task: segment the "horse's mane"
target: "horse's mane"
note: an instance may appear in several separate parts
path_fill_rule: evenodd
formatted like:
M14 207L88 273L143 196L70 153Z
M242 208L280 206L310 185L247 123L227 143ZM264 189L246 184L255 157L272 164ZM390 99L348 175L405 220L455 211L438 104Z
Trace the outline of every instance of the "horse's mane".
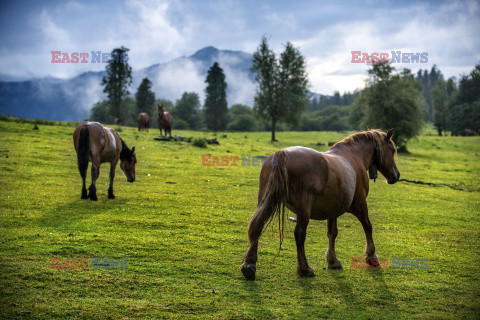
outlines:
M371 130L359 132L351 135L336 143L332 148L332 149L336 148L340 148L344 146L350 146L356 143L361 142L373 142L379 158L380 164L383 159L384 147L383 138L387 135L380 130L376 129L371 129Z
M131 151L123 140L123 139L120 138L122 145L122 149L120 154L120 158L122 159L126 159L130 157Z

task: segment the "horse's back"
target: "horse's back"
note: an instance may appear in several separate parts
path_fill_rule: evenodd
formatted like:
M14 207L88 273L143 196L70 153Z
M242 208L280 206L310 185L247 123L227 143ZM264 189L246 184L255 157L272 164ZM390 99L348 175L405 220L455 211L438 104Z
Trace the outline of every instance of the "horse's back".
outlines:
M146 113L140 113L137 118L137 122L138 121L148 122L150 119L149 115Z
M324 182L328 179L329 172L328 167L328 163L322 153L316 151L310 148L300 147L291 147L284 149L288 157L287 164L287 170L289 181L295 184L297 188L300 188L314 192L321 192L324 186Z
M103 133L103 125L97 122L96 122L83 121L79 123L75 129L73 134L74 142L75 149L77 150L81 132L83 128L88 128L89 132L89 139L91 143L92 138L95 139L98 135Z
M290 190L300 190L317 193L323 189L324 183L328 178L328 164L321 153L309 148L301 147L291 147L283 149L284 153L276 153L267 158L262 168L260 175L260 186L261 192L266 186L271 173L279 161L276 157L285 155L287 157L286 164L286 169Z

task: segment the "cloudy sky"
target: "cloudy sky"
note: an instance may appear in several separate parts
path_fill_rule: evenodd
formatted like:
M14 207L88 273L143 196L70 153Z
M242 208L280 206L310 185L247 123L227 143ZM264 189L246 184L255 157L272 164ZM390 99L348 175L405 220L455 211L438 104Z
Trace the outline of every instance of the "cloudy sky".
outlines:
M74 52L109 51L121 45L130 48L129 62L134 70L171 60L178 57L191 55L201 48L211 45L220 49L239 50L252 53L258 45L262 36L267 36L273 49L279 53L288 40L298 47L307 60L311 91L330 95L335 90L342 92L363 87L367 64L351 63L353 50L367 53L399 51L403 53L428 53L428 62L397 64L397 68L408 67L415 73L418 69L430 69L434 63L447 77L468 74L480 60L480 3L476 1L352 1L266 1L240 0L236 1L184 0L138 1L105 0L100 1L0 1L0 74L21 78L49 76L63 78L73 77L83 72L104 70L105 64L51 64L51 51Z

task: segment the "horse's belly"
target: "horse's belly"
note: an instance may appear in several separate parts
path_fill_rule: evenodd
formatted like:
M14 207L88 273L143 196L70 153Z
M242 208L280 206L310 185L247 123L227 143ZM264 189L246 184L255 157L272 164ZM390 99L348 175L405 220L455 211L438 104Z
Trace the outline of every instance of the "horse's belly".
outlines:
M116 149L110 148L103 150L100 156L100 162L103 163L112 161L112 160L116 155Z
M317 197L314 201L311 211L311 219L318 220L323 220L335 218L341 215L347 211L350 206L352 200L341 197L343 199L335 198L330 198L330 199L323 197Z

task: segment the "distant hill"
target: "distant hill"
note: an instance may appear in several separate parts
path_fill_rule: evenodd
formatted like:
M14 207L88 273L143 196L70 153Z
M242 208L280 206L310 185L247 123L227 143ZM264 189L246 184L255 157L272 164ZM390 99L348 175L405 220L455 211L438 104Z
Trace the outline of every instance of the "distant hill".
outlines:
M101 81L106 72L86 72L67 80L52 78L33 79L20 81L10 76L0 75L0 114L27 118L66 121L77 121L88 118L92 105L105 98ZM143 78L148 77L152 82L154 91L157 97L169 99L174 101L180 98L183 92L197 92L203 99L205 86L205 78L208 70L215 61L219 62L226 76L227 86L227 95L229 104L240 103L252 105L255 91L255 84L250 71L252 54L239 51L219 50L211 46L202 49L188 57L181 57L165 63L156 64L140 70L134 70L132 74L133 78L130 93L134 95Z

